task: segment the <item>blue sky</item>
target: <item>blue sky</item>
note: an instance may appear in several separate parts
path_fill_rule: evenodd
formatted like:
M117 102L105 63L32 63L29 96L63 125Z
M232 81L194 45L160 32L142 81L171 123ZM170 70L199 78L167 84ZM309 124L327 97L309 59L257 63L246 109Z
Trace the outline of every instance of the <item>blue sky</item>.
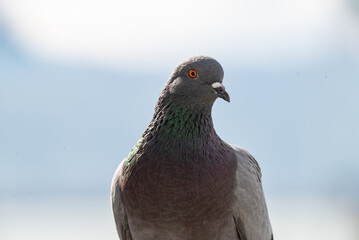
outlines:
M310 1L294 1L290 4L259 1L240 1L240 4L227 1L222 5L210 0L206 6L200 1L191 6L186 0L180 7L184 17L173 14L173 5L165 4L160 10L149 5L136 10L135 6L109 0L102 3L90 0L85 6L83 1L41 1L33 0L32 4L19 0L1 2L0 47L0 194L6 198L13 194L40 193L48 194L74 192L90 192L103 195L108 193L112 175L117 165L129 152L151 119L157 97L176 64L190 56L198 54L212 55L221 62L225 71L224 83L231 96L231 104L218 100L213 109L214 124L218 133L225 141L245 147L256 157L262 167L265 188L268 193L339 194L351 195L359 190L359 151L358 147L359 129L359 46L359 17L348 5L340 5L341 1L318 1L311 5ZM204 10L192 15L193 9L200 9Z

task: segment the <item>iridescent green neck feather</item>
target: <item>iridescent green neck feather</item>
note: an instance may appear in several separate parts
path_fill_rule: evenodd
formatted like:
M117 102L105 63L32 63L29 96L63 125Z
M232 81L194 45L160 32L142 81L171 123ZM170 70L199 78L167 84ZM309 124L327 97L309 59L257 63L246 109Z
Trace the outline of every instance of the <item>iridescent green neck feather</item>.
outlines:
M182 99L178 100L169 95L165 91L160 97L156 107L153 119L144 133L127 158L127 162L130 163L139 158L145 152L150 152L154 154L165 154L169 156L173 159L183 159L184 155L199 158L204 157L209 154L210 148L223 143L216 133L214 129L211 115L211 111L213 103L199 104L189 104L190 100L187 102Z

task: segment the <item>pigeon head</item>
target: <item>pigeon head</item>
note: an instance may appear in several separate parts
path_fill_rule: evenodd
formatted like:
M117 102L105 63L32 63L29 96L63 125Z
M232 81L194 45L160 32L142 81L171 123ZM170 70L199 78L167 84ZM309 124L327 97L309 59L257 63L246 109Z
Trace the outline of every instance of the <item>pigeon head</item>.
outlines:
M179 101L188 103L189 104L212 105L217 98L219 97L229 102L230 100L229 96L225 89L224 85L222 84L224 72L222 67L218 61L210 57L202 56L195 56L186 60L177 66L172 74L165 87L165 94L171 96Z

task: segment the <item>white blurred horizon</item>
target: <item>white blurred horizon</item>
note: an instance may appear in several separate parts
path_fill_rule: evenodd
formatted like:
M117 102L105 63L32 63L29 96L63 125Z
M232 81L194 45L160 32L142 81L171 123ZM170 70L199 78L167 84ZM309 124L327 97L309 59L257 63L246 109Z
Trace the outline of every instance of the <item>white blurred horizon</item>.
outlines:
M58 198L37 199L29 196L22 200L16 199L5 201L1 201L0 230L1 239L9 240L26 239L45 240L49 239L58 240L64 239L69 240L88 239L86 240L104 239L113 240L118 239L116 232L111 210L109 206L109 198L99 197L74 197L69 195ZM341 239L346 240L354 240L358 239L359 208L357 204L338 200L303 196L298 199L291 196L282 198L277 196L267 196L267 202L274 234L274 239L281 240L289 239L294 240L316 240L320 239L331 240Z
M158 95L174 67L182 60L193 55L201 54L213 56L221 63L225 71L224 83L231 96L231 104L218 100L212 110L216 132L227 142L245 147L255 156L262 168L264 188L272 221L275 239L327 239L357 240L359 219L359 93L359 1L353 0L229 1L148 1L47 0L0 0L0 239L8 240L27 239L117 239L108 198L110 181L117 165L128 153L150 121Z

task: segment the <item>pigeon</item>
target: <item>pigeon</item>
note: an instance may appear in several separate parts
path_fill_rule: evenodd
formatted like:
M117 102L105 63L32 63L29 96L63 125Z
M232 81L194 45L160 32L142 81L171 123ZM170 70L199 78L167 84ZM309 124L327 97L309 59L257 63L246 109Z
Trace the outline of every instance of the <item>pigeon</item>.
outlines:
M121 240L273 240L273 235L261 182L261 171L257 162L249 152L237 146L228 144L219 137L214 128L211 114L212 106L218 97L230 103L230 98L222 82L224 74L223 68L217 60L207 56L194 56L184 61L176 67L160 94L152 120L133 149L119 165L113 177L111 188L111 201L117 232Z

